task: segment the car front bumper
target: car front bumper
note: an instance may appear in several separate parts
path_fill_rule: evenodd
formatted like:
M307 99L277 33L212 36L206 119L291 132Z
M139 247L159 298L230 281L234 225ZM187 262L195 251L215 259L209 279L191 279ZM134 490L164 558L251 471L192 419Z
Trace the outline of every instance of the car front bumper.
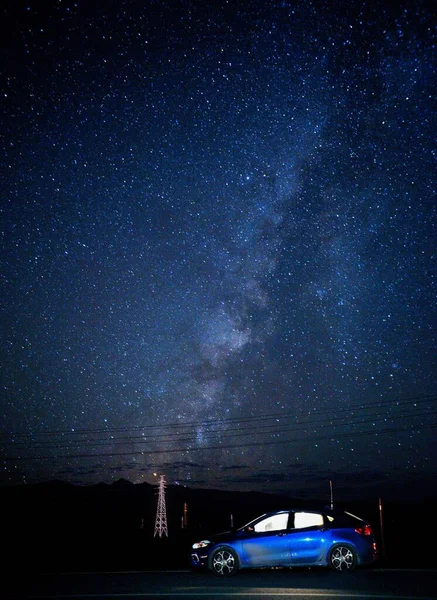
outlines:
M206 569L207 567L208 561L208 557L206 553L204 553L193 551L191 555L191 567L197 569Z

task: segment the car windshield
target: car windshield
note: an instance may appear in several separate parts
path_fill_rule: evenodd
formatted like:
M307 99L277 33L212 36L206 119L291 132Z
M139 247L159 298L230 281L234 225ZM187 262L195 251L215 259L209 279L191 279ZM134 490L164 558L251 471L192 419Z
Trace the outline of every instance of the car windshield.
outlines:
M266 516L267 513L262 515L261 516L254 519L243 526L238 528L237 530L239 531L243 531L247 528L249 527L253 527L255 523L261 519Z
M286 530L289 516L289 511L282 511L277 513L266 513L258 517L239 529L239 531L245 531L249 528L256 532L273 531L284 529Z

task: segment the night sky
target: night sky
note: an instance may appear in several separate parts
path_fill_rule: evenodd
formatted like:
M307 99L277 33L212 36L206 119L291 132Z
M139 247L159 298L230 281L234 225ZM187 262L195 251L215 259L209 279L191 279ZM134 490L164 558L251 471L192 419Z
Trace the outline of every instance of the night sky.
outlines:
M1 434L4 486L56 479L84 485L125 479L156 484L156 474L166 474L167 483L214 489L284 491L301 498L328 498L330 480L337 496L425 497L431 493L437 470L436 152L436 22L431 3L420 1L264 1L78 0L36 1L6 0L1 7L2 68L1 91Z

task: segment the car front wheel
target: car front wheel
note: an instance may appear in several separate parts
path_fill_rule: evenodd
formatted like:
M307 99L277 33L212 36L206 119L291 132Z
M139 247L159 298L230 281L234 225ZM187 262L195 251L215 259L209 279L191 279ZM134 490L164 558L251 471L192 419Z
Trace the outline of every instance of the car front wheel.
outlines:
M329 555L329 565L332 570L339 573L347 572L351 572L355 569L357 562L357 557L356 553L352 547L342 544L338 544L331 549Z
M237 572L238 568L238 559L237 555L233 549L224 547L218 547L213 553L211 557L211 568L214 574L218 576L229 576L233 575Z

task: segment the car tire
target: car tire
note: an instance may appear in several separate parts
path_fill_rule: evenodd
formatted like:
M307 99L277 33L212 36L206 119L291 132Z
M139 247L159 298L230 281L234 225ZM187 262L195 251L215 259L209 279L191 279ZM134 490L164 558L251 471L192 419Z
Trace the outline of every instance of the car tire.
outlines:
M235 575L239 568L239 562L237 553L231 548L223 546L215 549L210 558L210 567L214 575L222 577Z
M355 550L350 546L346 544L337 544L329 550L328 561L329 566L335 573L344 573L353 571L357 565L357 555Z

